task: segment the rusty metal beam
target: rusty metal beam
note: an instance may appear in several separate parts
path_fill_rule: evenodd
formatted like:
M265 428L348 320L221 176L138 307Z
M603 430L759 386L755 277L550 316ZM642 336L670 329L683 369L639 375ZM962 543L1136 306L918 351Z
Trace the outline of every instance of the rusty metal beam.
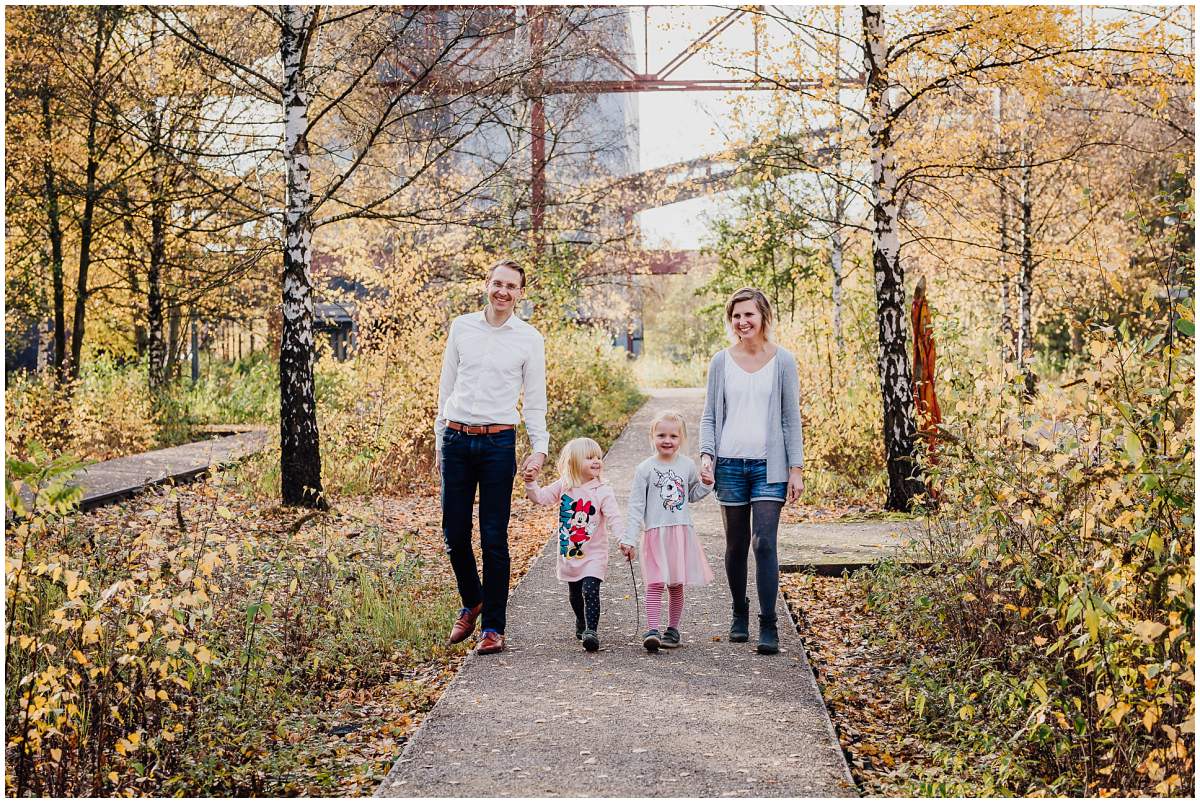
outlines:
M656 71L639 72L592 34L565 17L558 17L567 24L569 32L594 49L598 56L621 73L621 78L593 80L559 80L544 77L537 85L540 96L571 94L606 94L648 92L681 92L767 90L799 90L821 88L821 80L798 77L768 80L755 77L733 77L681 80L670 77L737 21L760 6L749 6L731 11L690 42ZM484 69L478 60L493 49L496 42L505 36L498 34L484 34L448 63L421 81L414 89L440 95L463 94L488 91L509 91L510 87L497 85L494 80L467 78L466 73L473 67ZM528 7L528 20L538 19L542 25L559 10L553 6ZM381 86L411 85L415 72L397 58L391 63L409 76L409 80L402 79L381 81ZM462 11L462 7L439 5L425 7L426 12L442 10ZM517 6L494 6L510 13L515 21ZM645 48L649 45L648 21L644 20ZM860 86L863 81L851 78L846 84Z
M792 79L784 81L769 81L754 79L665 80L641 76L628 79L564 81L547 80L541 84L542 95L581 94L607 94L649 92L747 91L781 90L785 89L795 91L820 88L823 84L817 79ZM437 76L432 75L414 87L418 92L425 88L436 94L465 94L503 87L500 91L508 91L508 85L489 80L464 80L443 75ZM381 81L381 87L408 83L401 81Z
M653 74L655 78L664 79L688 61L706 45L726 30L743 15L747 12L739 9L731 12L714 24L698 38L689 43L681 52L674 57L660 70Z

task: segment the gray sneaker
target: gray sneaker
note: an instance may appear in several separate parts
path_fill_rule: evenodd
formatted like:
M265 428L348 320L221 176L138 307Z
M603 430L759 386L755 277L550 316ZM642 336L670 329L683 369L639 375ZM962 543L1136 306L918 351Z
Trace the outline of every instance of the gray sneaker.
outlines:
M647 652L653 653L657 652L661 644L659 633L657 630L648 630L644 636L643 645Z
M661 645L663 648L670 649L680 646L680 635L679 631L672 627L667 627L661 639Z

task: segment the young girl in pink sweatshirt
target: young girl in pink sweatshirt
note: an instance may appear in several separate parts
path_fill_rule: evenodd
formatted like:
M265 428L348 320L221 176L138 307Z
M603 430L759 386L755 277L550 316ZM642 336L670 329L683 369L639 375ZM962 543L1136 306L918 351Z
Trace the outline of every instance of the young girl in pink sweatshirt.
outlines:
M557 462L559 479L544 488L533 482L526 482L526 495L534 504L559 506L557 578L568 583L570 600L576 619L576 637L582 640L584 649L592 653L601 647L597 633L600 610L600 584L605 579L608 560L608 534L622 531L622 519L615 493L602 479L603 454L598 444L590 438L575 438L563 447Z

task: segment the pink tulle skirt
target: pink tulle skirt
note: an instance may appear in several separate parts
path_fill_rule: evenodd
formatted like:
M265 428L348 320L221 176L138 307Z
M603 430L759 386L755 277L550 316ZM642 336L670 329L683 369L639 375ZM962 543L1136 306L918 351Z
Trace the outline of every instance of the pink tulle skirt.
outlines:
M713 579L712 572L693 528L687 525L673 525L668 527L645 530L642 541L642 566L644 579L647 584L653 583L697 585L708 585Z

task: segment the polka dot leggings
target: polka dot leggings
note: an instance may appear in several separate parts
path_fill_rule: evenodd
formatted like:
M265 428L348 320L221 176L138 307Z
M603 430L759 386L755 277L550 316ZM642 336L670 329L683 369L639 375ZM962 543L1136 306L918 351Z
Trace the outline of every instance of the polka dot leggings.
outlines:
M585 577L580 580L569 582L570 603L575 613L577 622L586 622L587 629L597 631L600 612L600 590L601 580L594 577Z

